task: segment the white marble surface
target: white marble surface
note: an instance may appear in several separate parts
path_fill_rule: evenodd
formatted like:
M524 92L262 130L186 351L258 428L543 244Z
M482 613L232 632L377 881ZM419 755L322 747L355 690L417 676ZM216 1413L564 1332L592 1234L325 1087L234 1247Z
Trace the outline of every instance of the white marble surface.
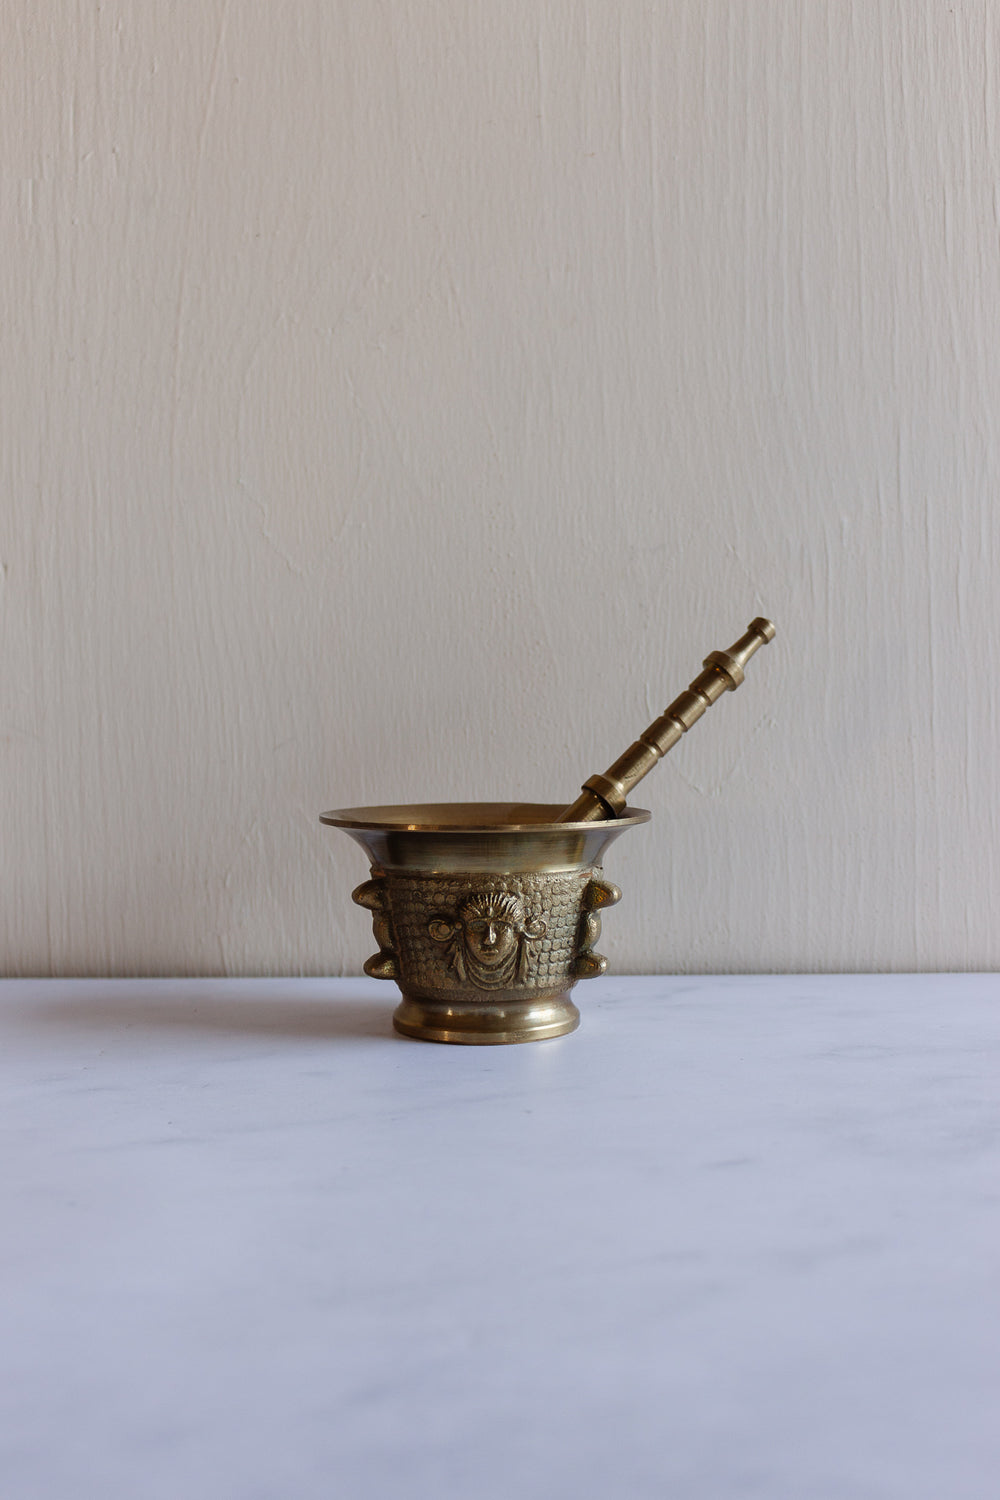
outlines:
M0 986L3 1181L0 1484L3 1500L364 1500L369 1497L679 1500L994 1500L1000 1471L1000 1133L1000 979L993 976L612 979L579 986L583 1028L563 1040L512 1048L452 1048L403 1041L388 1029L395 988L370 981L7 981Z

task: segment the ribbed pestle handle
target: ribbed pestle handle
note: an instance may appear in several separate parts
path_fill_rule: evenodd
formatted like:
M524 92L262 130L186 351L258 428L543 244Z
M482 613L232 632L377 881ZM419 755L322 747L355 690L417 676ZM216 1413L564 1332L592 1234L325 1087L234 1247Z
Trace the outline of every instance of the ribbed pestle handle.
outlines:
M666 710L604 774L591 776L583 785L581 796L560 814L558 822L590 822L617 818L624 812L629 792L679 740L683 735L725 691L734 690L744 681L744 669L751 656L775 637L775 626L767 619L759 617L752 621L746 633L726 651L713 651L704 660L704 670L669 706Z

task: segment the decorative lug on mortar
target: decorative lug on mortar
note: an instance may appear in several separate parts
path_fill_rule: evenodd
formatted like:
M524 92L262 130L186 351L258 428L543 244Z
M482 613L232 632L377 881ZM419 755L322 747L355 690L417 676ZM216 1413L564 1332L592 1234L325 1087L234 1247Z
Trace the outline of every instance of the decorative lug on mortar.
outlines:
M578 979L598 977L607 970L607 959L593 950L601 934L601 919L598 911L615 904L621 899L621 890L613 884L594 878L589 881L584 891L581 904L582 910L578 935L578 950L572 965L573 976Z
M392 937L387 912L386 883L384 878L376 877L357 887L352 893L352 901L371 912L374 937L380 951L366 960L363 966L365 973L374 978L391 980L399 978L399 965L397 956L392 947Z

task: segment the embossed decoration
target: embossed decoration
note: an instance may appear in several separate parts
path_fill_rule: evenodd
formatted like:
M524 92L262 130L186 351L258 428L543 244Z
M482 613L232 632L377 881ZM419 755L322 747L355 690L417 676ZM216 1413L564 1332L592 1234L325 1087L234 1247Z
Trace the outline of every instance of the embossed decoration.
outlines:
M486 880L466 877L390 873L387 883L387 898L396 952L413 989L457 994L467 990L557 993L571 983L571 970L576 946L582 898L591 870L546 875L527 873Z
M605 973L607 960L593 950L602 930L599 912L621 899L619 888L587 871L564 876L522 876L485 889L473 889L463 880L376 874L352 893L353 901L370 911L379 951L365 962L364 971L373 978L399 979L402 961L419 982L439 986L470 984L480 990L541 989Z
M521 900L511 892L495 891L474 894L460 905L455 917L437 915L428 922L428 932L434 941L446 945L449 965L461 980L468 980L480 989L491 990L525 983L527 976L528 945L545 935L545 922L528 920Z

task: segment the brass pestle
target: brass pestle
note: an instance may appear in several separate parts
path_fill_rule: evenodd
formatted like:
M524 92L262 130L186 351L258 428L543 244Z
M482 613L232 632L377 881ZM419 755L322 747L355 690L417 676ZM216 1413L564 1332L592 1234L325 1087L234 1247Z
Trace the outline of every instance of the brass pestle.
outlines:
M751 622L745 635L724 651L713 651L704 660L704 669L665 711L605 773L591 776L583 785L582 792L575 802L563 810L555 821L562 823L591 822L617 819L625 814L628 795L635 786L724 692L738 688L744 680L744 668L751 655L774 638L775 626L767 618L759 617Z

